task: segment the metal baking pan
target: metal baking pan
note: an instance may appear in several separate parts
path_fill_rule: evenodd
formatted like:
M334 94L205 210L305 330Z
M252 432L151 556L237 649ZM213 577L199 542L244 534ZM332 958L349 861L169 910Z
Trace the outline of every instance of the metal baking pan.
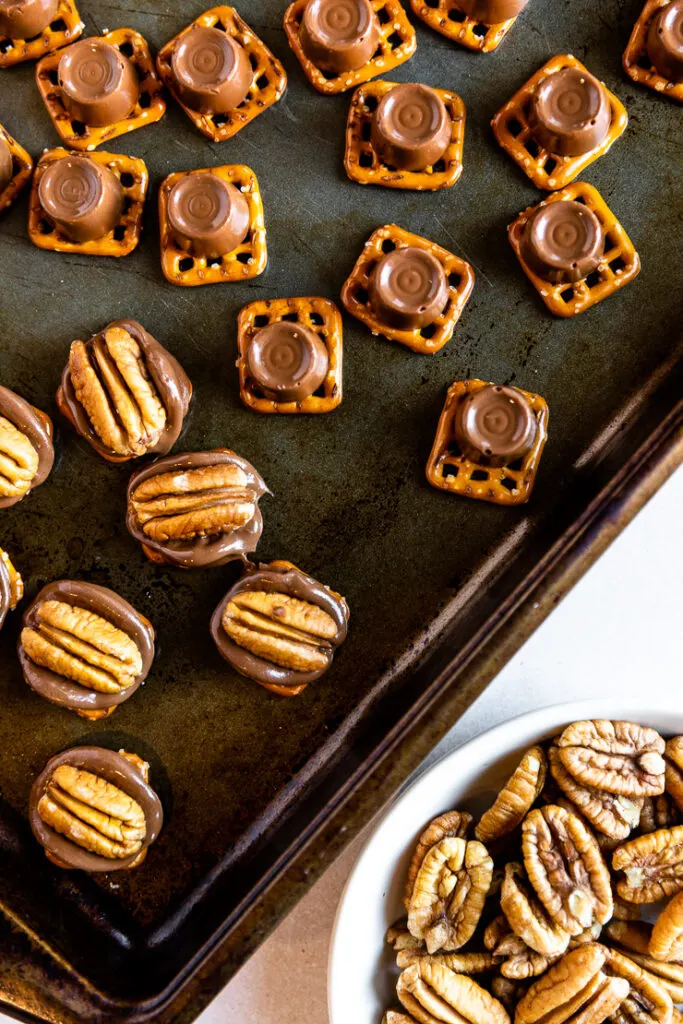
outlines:
M352 611L350 635L328 675L294 700L281 699L233 674L215 652L207 630L212 609L237 575L234 565L198 573L150 565L124 529L124 492L130 468L106 465L62 423L59 460L48 484L1 516L0 543L12 553L32 596L49 579L73 577L111 586L153 621L162 649L145 687L107 721L93 725L39 700L23 683L14 651L20 616L9 617L0 637L0 1009L21 1019L66 1022L191 1020L345 843L392 792L633 513L681 460L682 355L674 343L680 323L680 163L677 107L624 78L619 60L642 0L574 0L570 6L534 0L493 56L472 55L418 25L418 54L389 77L456 89L468 107L463 177L452 190L431 194L400 193L349 183L341 167L348 96L324 98L310 89L281 31L284 0L243 0L239 11L285 64L290 82L286 97L226 144L215 147L198 134L175 102L161 123L116 140L110 148L146 159L152 184L142 244L122 261L41 252L26 237L26 197L0 223L0 380L60 420L53 400L70 342L119 317L135 317L180 359L195 385L196 402L181 448L229 446L254 463L274 493L262 502L265 526L259 557L289 559L345 595ZM619 293L573 321L552 319L519 269L504 227L539 195L493 141L488 121L508 97L549 55L574 52L624 100L631 119L625 137L583 175L600 189L640 250L643 273ZM252 299L303 294L336 297L366 238L377 225L393 222L432 239L471 261L477 274L474 292L450 343L434 357L420 357L346 319L344 402L333 414L317 417L261 417L242 407L237 388L235 318L240 307ZM83 741L126 747L149 759L168 822L143 868L98 878L52 869L25 823L28 789L50 754ZM448 384L473 375L541 393L550 406L550 435L530 505L513 510L457 498L427 486L424 467ZM166 283L160 271L155 198L160 179L172 171L239 161L256 170L264 197L270 261L266 274L248 283L185 290ZM129 24L157 48L202 10L202 0L81 0L88 33ZM0 72L0 120L35 156L58 141L35 89L33 65Z

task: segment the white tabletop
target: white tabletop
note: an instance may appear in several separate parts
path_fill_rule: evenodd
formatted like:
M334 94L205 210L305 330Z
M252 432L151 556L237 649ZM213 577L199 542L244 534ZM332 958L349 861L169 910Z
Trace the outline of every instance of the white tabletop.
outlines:
M647 693L680 702L680 633L682 626L683 544L681 540L683 497L683 468L659 492L517 654L420 767L419 771L449 750L494 725L526 710L573 699ZM340 893L364 839L360 837L348 848L201 1016L198 1024L257 1024L328 1024L326 997L326 966L331 929Z

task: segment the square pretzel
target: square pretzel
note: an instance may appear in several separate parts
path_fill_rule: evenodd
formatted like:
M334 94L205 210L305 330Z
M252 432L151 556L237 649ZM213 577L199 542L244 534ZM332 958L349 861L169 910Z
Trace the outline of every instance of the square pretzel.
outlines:
M83 33L84 25L73 0L60 0L56 15L50 24L40 35L28 40L11 39L0 36L0 68L7 67L30 60L36 60L48 53L76 40Z
M342 402L342 322L341 315L335 304L319 296L268 300L258 300L243 307L238 316L238 366L241 398L246 406L260 413L293 414L320 414L330 412ZM247 363L247 354L250 342L258 331L269 324L284 320L292 320L313 331L320 337L327 350L329 358L328 372L322 385L315 393L300 401L276 401L265 396L258 385L249 375Z
M117 48L133 65L140 81L140 97L133 111L126 117L105 126L88 126L72 117L64 104L58 84L58 67L62 53L52 53L43 58L36 67L36 78L38 89L56 130L65 145L74 150L83 151L92 151L105 142L161 119L166 111L166 103L162 94L162 84L157 75L147 42L142 35L132 29L121 28L97 38Z
M310 83L320 92L326 94L337 94L351 89L393 69L410 59L416 50L417 40L414 28L410 23L399 0L371 0L372 7L380 22L380 41L373 57L358 69L339 73L322 71L306 56L300 42L299 33L304 11L309 0L296 0L285 10L284 27L289 43Z
M286 89L287 77L282 65L264 43L230 6L218 6L204 12L163 47L157 57L157 68L162 81L197 128L212 141L219 142L230 138L281 98ZM225 114L203 114L183 103L174 88L171 64L172 54L177 41L192 30L194 26L220 29L233 38L243 47L253 70L252 83L245 99L235 110Z
M578 181L559 192L549 195L538 205L542 206L552 202L573 200L584 203L597 217L603 228L605 236L605 251L596 270L580 281L572 283L552 283L538 276L525 262L521 254L521 238L526 222L538 206L533 206L522 212L508 228L509 241L525 273L536 289L549 310L556 315L563 317L575 316L614 293L636 277L640 270L640 259L631 240L596 188L589 183Z
M504 467L492 467L475 462L463 456L456 439L454 425L458 407L467 395L487 386L488 382L479 380L455 381L449 388L426 469L427 480L433 487L471 498L508 506L524 504L529 500L534 484L541 456L547 440L547 428L549 415L547 403L542 396L516 388L529 401L538 426L537 436L533 448L524 456Z
M639 17L635 24L622 59L624 70L631 79L679 102L683 102L683 82L677 83L661 75L654 66L648 57L646 42L651 21L658 10L667 4L670 0L647 0Z
M381 98L398 84L382 80L368 83L359 87L353 94L348 116L346 134L345 168L348 178L361 184L376 184L391 188L423 191L445 189L454 185L462 174L465 125L465 104L456 93L447 90L435 89L445 105L452 123L451 140L445 153L437 163L420 171L399 170L384 164L371 143L371 131L373 116Z
M67 238L45 213L38 198L38 188L45 169L56 160L71 155L69 151L61 147L44 152L35 169L29 203L28 231L31 241L39 248L58 252L79 253L89 255L119 257L127 255L135 249L140 239L143 209L149 181L148 169L142 159L102 151L78 154L110 169L120 181L124 194L124 207L119 223L103 238L80 242L75 242Z
M162 269L165 277L172 284L183 286L196 286L251 279L263 273L267 264L267 249L263 207L258 180L254 172L246 165L226 165L217 167L173 173L165 178L159 189L159 213ZM182 178L192 175L213 173L224 181L235 186L244 196L249 207L250 227L245 240L231 252L217 257L193 256L175 244L168 220L168 197L173 186Z
M515 161L539 189L548 190L560 189L570 184L584 169L606 153L625 130L628 120L626 109L614 94L602 83L611 109L611 124L605 139L590 152L577 156L562 156L550 153L533 139L528 120L529 102L540 81L548 75L567 68L575 68L589 75L587 68L572 55L559 55L552 58L529 79L495 116L491 122L494 134L499 144Z
M460 8L456 0L438 0L435 6L428 6L424 0L409 0L413 13L429 27L447 38L464 46L471 50L486 53L494 51L500 44L517 19L518 15L501 23L487 24L467 16Z
M25 188L30 179L33 168L33 161L28 153L9 133L4 127L0 124L0 139L7 144L12 158L13 166L12 178L0 192L0 213L12 205L21 191Z
M395 225L387 225L376 230L366 242L362 252L342 290L342 302L348 312L367 326L373 333L398 342L421 354L435 354L451 339L456 324L470 296L474 283L474 271L468 263L433 242L411 233ZM377 318L369 303L369 286L372 273L382 256L396 248L403 248L408 246L417 247L428 252L441 263L449 283L449 297L443 311L433 323L421 328L404 329L389 327Z

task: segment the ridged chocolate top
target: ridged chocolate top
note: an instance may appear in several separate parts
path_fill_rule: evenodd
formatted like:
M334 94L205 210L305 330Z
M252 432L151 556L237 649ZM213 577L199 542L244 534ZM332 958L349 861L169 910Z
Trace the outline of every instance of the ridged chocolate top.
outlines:
M28 40L41 33L56 17L60 0L0 0L0 35L12 39Z
M265 326L254 335L247 351L247 363L249 374L267 397L283 402L300 401L314 393L322 384L329 369L329 356L326 348L319 336L313 331L299 324L286 321L278 321Z
M102 126L111 124L128 116L137 104L140 93L138 76L130 60L116 47L101 38L85 39L72 44L63 51L58 67L58 79L64 105L72 117L90 126Z
M485 24L498 24L514 17L521 13L527 5L530 0L459 0L458 7L470 17Z
M409 246L395 249L384 256L377 265L372 275L369 292L371 305L378 318L388 326L404 329L410 329L431 324L442 312L448 300L448 282L442 265L430 252L417 247Z
M455 438L464 456L480 464L494 467L506 465L524 456L533 448L538 432L538 425L529 401L520 391L514 388L495 385L488 385L478 390L469 393L458 406L454 423Z
M596 269L604 253L604 231L596 215L583 204L576 201L557 201L540 206L532 213L525 225L520 240L520 253L525 263L543 279L556 283L582 280Z
M253 72L247 55L240 43L220 29L195 25L179 39L172 53L171 65L174 87L183 103L192 109L204 114L227 113L235 109L246 97L253 79Z
M0 192L2 192L12 179L13 175L13 158L8 144L4 138L0 137Z
M611 109L605 88L595 77L578 68L568 67L550 74L539 83L531 100L528 117L534 139L551 153L561 156L577 156L591 151L603 141L609 130L611 122Z
M84 156L68 155L54 161L45 168L38 186L38 197L43 210L72 241L83 242L104 237L118 224L123 209L124 197L123 189L116 175L107 167L97 163Z
M371 132L372 144L384 162L399 169L412 170L421 170L436 163L444 154L451 140L452 123L442 99L434 89L421 84L403 84L394 87L383 96L374 115Z
M36 409L17 394L0 385L0 417L4 417L26 436L37 453L38 459L38 468L31 485L31 491L43 483L48 476L54 463L53 430L52 422L46 414ZM0 509L15 505L23 496L0 498Z
M369 0L309 0L303 15L300 31L301 46L309 60L320 69L339 74L362 67L373 57L380 40L380 24Z
M650 25L647 38L647 51L650 59L659 73L670 80L677 83L683 82L683 0L673 0L655 13Z
M167 212L170 227L177 246L196 256L217 257L230 253L245 240L250 228L250 215L247 200L235 186L214 174L209 172L184 175L176 182L169 193Z

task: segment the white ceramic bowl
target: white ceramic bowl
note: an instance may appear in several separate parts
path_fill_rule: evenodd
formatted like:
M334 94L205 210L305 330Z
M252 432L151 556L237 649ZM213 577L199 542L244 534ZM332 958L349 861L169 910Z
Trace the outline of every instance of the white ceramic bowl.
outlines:
M623 703L613 699L568 703L525 714L484 733L450 753L423 774L395 800L374 829L349 878L339 906L332 937L329 962L328 991L330 1024L379 1024L386 1009L396 1007L394 958L383 940L388 926L404 914L402 896L408 864L419 834L430 819L447 810L456 808L480 812L490 803L515 766L517 755L535 742L552 737L571 721L599 718L629 720L655 728L666 735L683 733L683 711L629 700Z

